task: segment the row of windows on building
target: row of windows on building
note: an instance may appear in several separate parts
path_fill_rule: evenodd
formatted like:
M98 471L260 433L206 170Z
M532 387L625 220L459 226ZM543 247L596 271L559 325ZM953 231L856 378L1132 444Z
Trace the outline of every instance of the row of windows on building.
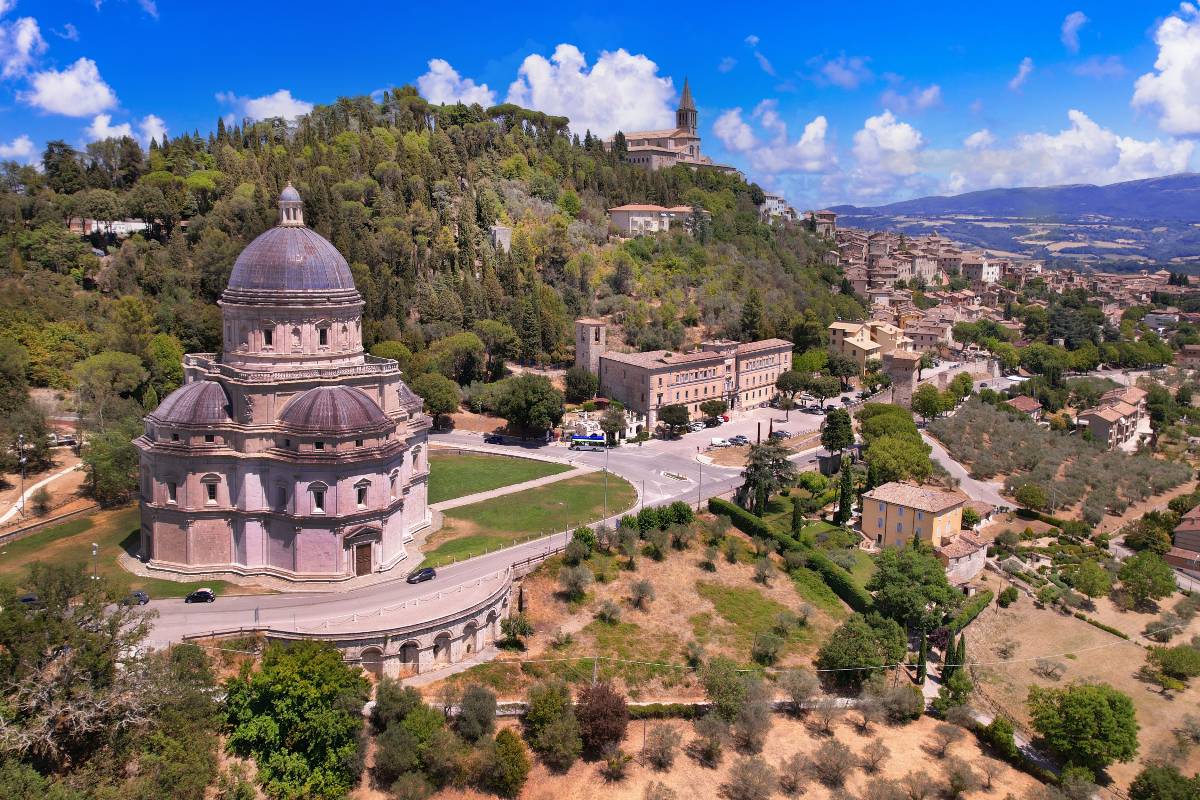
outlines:
M328 443L323 440L315 440L311 442L312 450L318 452L337 451L337 443ZM202 436L204 444L223 444L223 438L215 434L209 433ZM293 441L289 438L284 438L282 449L294 449L298 451L302 449L303 442L297 442L297 446L293 448ZM169 441L176 443L183 441L179 432L171 432ZM365 440L360 438L353 440L353 448L364 448ZM156 438L157 434L152 433L152 438Z
M328 493L328 485L318 481L308 485L311 514L327 514L326 500ZM200 479L204 494L205 505L213 506L218 504L218 487L221 481L220 476L209 474ZM356 508L363 509L368 507L370 480L363 479L354 484ZM276 504L273 510L282 513L287 513L290 497L286 487L281 486L276 489ZM174 481L166 481L165 486L168 505L178 505L179 485ZM396 470L389 475L389 501L395 500L400 471Z
M264 327L259 330L259 340L261 344L261 349L271 351L275 349L276 327ZM331 334L332 324L326 323L318 325L317 329L318 339L317 344L319 348L330 349L332 338ZM302 348L302 330L298 327L292 327L290 334L291 352L300 352ZM343 349L351 347L352 343L349 327L342 324L341 331L341 345Z

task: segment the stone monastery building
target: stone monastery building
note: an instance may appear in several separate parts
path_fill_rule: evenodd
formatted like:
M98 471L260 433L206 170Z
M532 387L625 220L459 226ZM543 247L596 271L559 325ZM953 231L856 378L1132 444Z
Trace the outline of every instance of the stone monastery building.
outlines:
M422 412L422 401L403 383L397 362L365 354L362 342L362 300L345 259L330 242L304 225L302 197L289 183L279 197L280 222L250 243L237 259L221 300L224 352L184 357L185 383L145 418L144 434L134 441L140 452L141 556L154 568L181 573L266 575L295 580L337 580L390 569L408 556L404 545L431 522L427 499L429 417Z

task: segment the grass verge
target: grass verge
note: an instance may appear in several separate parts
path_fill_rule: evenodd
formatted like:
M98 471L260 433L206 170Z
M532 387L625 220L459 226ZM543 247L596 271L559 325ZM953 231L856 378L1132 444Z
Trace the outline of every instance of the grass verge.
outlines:
M442 453L435 451L430 454L430 473L428 489L428 503L436 503L562 473L572 468L567 465L515 457Z

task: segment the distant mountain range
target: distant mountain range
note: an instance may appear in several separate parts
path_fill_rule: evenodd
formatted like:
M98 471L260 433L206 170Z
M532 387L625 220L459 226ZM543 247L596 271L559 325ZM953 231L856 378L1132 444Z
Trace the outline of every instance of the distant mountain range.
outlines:
M936 231L965 244L1007 254L1065 262L1078 262L1111 268L1138 268L1156 264L1182 268L1191 265L1200 271L1200 174L1188 173L1100 186L1090 185L991 189L950 196L930 196L874 207L834 206L839 226L894 230L915 235Z

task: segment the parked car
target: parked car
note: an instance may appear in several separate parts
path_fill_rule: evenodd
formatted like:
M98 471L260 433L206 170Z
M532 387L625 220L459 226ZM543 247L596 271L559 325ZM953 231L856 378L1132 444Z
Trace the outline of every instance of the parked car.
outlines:
M803 409L805 413L812 414L820 414L824 415L825 411L823 407L819 405L815 405L813 406L809 406Z
M728 422L732 419L731 418L728 414L721 414L720 418L722 422Z
M793 435L791 432L784 430L774 430L769 434L770 438L780 439L789 438Z
M211 588L200 588L188 594L184 599L184 603L209 603L214 602L216 598L215 593Z
M131 606L148 604L150 600L148 593L142 590L134 590L122 600L123 605Z
M710 446L714 448L726 448L732 446L731 442L725 439L717 437L713 437L710 442Z
M722 420L719 418L707 418L704 423L706 427L711 428L720 426L722 424Z
M436 572L434 568L427 567L418 570L412 573L407 577L406 582L410 584L416 584L431 580L436 577Z
M738 434L728 439L729 443L736 446L741 446L749 444L750 440L746 435Z
M843 396L840 401L843 404L848 405L853 403L854 401L851 397Z
M690 432L697 432L705 429L706 425L703 421L696 421L689 423L687 427Z
M504 439L502 435L492 433L484 436L484 443L489 444L504 444Z
M32 593L28 593L22 595L17 598L20 603L28 607L40 607L43 605L36 594Z

